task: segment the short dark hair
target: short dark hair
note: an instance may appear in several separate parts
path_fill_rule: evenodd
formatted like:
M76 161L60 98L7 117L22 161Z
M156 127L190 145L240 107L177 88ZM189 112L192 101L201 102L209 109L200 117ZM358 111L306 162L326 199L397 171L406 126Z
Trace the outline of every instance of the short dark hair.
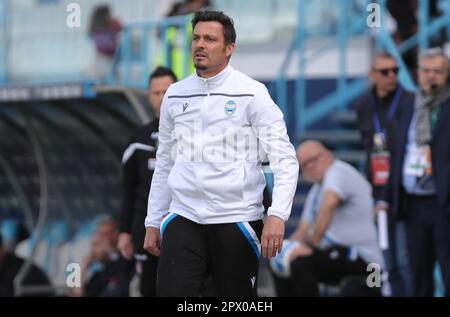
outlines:
M396 60L396 58L390 53L386 51L377 51L373 57L372 62L372 69L374 66L375 60L379 58L391 59Z
M234 23L232 19L221 11L216 11L206 10L204 11L199 11L195 13L194 17L191 22L194 30L197 23L200 22L216 21L222 24L224 30L224 34L225 44L235 43L236 39L236 32L234 27Z
M173 82L177 82L177 78L173 71L169 68L168 67L158 66L150 75L148 80L148 84L150 87L151 80L155 78L168 76L172 78Z

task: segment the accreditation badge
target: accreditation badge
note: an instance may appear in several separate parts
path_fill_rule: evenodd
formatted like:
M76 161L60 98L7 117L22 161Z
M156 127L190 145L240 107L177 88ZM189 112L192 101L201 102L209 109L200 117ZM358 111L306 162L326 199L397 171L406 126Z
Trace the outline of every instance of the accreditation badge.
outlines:
M418 146L414 144L407 149L407 153L405 161L404 173L409 176L421 177L425 175L431 175L432 173L431 153L431 149L429 145L422 146Z
M389 152L385 151L380 151L382 152L377 152L371 153L370 159L372 176L372 184L376 186L382 186L386 184L388 180L390 171L390 156Z

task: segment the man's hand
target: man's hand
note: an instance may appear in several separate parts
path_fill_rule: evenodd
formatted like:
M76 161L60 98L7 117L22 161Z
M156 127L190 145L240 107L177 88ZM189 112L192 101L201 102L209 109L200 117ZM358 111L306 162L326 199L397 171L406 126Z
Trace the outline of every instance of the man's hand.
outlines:
M313 249L308 246L304 244L301 244L301 245L293 250L292 251L289 256L289 261L292 262L297 258L300 257L305 257L309 256L313 253Z
M268 216L262 232L261 241L262 256L269 259L275 256L277 252L281 252L284 236L285 226L284 221L280 218L272 215Z
M127 260L131 260L133 256L134 252L134 246L132 240L131 234L125 232L121 232L119 235L118 240L118 246L117 246L123 258Z
M374 208L374 212L375 216L381 211L383 210L387 212L389 208L389 204L388 203L383 201L379 201Z
M159 229L154 227L147 227L146 229L146 233L144 241L144 249L153 255L158 257L160 254L160 249L161 237Z

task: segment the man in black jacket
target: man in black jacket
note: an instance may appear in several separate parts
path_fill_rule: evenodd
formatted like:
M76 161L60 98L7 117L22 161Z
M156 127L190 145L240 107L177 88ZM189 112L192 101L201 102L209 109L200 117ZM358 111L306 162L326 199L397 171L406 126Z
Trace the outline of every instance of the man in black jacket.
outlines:
M393 148L393 141L398 127L398 115L401 110L412 105L413 101L413 95L409 93L399 84L397 75L399 70L398 64L393 56L386 52L382 52L375 55L372 63L372 67L369 76L374 85L356 107L358 128L361 133L363 146L367 154L366 169L366 175L373 188L373 196L375 201L380 199L381 191L388 179L390 166L390 158ZM409 267L403 215L399 214L395 218L393 213L389 213L389 249L383 252L391 286L393 296L412 296L412 277Z
M374 199L379 199L382 187L387 182L388 174L381 173L374 176L371 159L371 155L375 152L387 151L391 153L393 140L397 126L398 110L408 104L413 103L413 95L405 90L398 82L398 77L399 67L394 57L388 53L384 52L380 52L374 57L369 75L369 77L373 84L371 88L360 100L356 107L357 119L357 125L360 132L364 149L367 153L366 172L367 177L373 188L373 193Z
M118 247L123 257L130 260L134 255L136 262L136 268L140 278L140 291L142 296L155 296L156 286L156 271L158 263L158 258L146 252L143 247L145 233L144 220L146 216L148 196L153 174L157 147L160 109L163 97L169 86L178 80L170 68L158 67L149 77L148 100L152 107L155 117L153 121L137 129L131 139L122 157L123 173L123 196L119 232Z

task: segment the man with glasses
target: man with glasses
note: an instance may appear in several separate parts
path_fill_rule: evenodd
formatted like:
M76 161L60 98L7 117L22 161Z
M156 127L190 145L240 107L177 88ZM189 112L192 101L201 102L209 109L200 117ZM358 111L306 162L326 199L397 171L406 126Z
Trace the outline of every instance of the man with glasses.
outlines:
M366 167L367 178L372 185L374 200L380 199L381 190L387 182L389 176L390 158L393 147L393 141L397 128L397 118L399 111L403 108L412 106L413 100L413 95L409 93L399 84L397 75L399 70L398 64L393 56L385 52L380 52L374 57L369 75L373 85L367 94L361 99L356 108L358 128L361 134L363 146L367 154ZM404 224L401 213L397 216L390 212L388 229L389 241L389 248L383 252L390 281L393 296L412 296L412 278L409 268Z
M405 219L408 250L410 257L411 270L413 275L413 290L415 296L434 296L434 280L433 275L436 259L440 265L446 297L450 295L450 149L448 145L450 138L450 130L447 126L450 116L450 87L448 83L449 73L449 59L440 49L431 49L422 54L419 60L419 88L415 97L414 107L407 107L400 112L391 160L392 168L388 183L382 194L382 200L377 205L377 209L389 209L389 213L396 214L404 213Z
M326 148L318 141L309 140L302 143L299 148L297 154L301 169L306 179L314 184L308 193L299 226L289 239L299 242L299 246L289 254L291 278L282 278L275 275L275 280L278 296L319 296L318 282L337 285L347 277L354 276L359 281L358 288L362 292L356 295L364 296L379 295L380 288L369 289L366 285L368 263L376 263L381 270L383 266L383 259L377 243L375 226L372 219L372 201L370 185L356 169L347 163L334 158L332 152ZM340 295L350 295L348 292Z

